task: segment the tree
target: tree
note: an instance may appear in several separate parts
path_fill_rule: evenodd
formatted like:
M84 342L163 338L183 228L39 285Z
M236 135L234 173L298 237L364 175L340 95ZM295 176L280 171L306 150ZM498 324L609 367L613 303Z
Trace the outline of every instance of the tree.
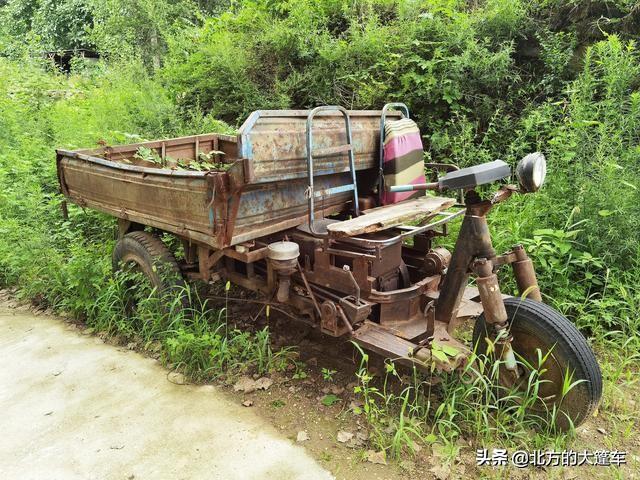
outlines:
M92 48L92 43L89 36L93 23L92 9L87 0L6 0L0 7L0 28L4 35L6 43L5 50L16 53L26 47L32 51L37 49L42 51L61 50L67 50L81 48Z

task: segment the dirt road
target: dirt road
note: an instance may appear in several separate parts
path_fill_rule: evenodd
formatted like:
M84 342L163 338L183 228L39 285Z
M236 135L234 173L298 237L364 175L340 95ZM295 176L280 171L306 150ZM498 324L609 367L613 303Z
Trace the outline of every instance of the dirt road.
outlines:
M155 361L128 350L104 344L97 338L83 335L59 319L41 316L0 303L0 461L1 476L4 480L121 479L331 479L332 475L315 462L304 450L278 434L275 429L248 409L234 403L213 386L175 385L167 380L167 372Z

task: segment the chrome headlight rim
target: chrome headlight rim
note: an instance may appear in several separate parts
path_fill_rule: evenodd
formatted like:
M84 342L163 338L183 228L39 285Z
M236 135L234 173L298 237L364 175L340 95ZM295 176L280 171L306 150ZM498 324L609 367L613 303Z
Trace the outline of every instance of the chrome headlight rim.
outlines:
M545 156L540 152L535 152L524 157L518 164L516 168L516 176L520 184L521 189L527 193L532 193L538 191L543 185L545 181L547 172Z

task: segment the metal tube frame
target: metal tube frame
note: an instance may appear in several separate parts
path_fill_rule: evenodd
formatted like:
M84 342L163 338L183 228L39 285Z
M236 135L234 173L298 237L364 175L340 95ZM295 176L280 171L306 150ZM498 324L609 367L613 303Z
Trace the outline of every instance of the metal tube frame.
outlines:
M348 111L342 106L332 105L334 106L320 106L313 109L307 116L306 131L306 143L307 163L308 185L307 193L308 199L308 219L310 232L315 235L324 235L320 232L318 232L314 229L315 213L314 168L313 161L313 120L316 114L323 112L340 112L343 116L345 121L345 125L347 145L352 147L348 149L349 166L352 180L352 184L341 187L335 187L335 192L331 189L325 190L325 194L329 194L353 190L353 208L355 216L359 216L358 195L354 151L353 152L351 126Z
M435 305L435 319L453 326L470 274L475 273L479 285L483 281L492 283L491 293L481 298L488 323L493 323L497 331L506 327L506 319L499 286L495 274L496 261L501 260L512 265L520 293L536 301L542 301L540 291L532 262L521 245L515 246L513 250L506 255L498 257L493 247L486 216L496 202L481 201L477 193L472 190L466 193L466 211L447 272L440 287L440 293Z
M466 193L466 211L447 272L440 289L440 294L435 305L435 319L453 325L466 286L472 269L473 262L477 259L484 259L491 260L496 257L486 219L486 215L492 207L491 202L481 201L477 193L473 190Z

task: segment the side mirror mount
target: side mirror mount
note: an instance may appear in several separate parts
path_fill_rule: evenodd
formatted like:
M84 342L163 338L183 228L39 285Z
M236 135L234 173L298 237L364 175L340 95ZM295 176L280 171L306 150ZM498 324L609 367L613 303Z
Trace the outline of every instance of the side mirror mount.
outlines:
M544 183L546 175L546 160L544 155L539 152L535 152L524 157L517 165L515 173L523 193L532 193L538 191Z

